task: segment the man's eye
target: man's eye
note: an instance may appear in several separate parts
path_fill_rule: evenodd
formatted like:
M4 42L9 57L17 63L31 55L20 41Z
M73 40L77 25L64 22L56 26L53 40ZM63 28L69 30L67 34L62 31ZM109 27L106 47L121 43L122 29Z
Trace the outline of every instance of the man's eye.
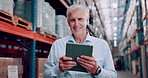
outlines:
M79 21L83 21L83 18L78 18Z
M72 22L76 21L74 19L70 19L71 23Z

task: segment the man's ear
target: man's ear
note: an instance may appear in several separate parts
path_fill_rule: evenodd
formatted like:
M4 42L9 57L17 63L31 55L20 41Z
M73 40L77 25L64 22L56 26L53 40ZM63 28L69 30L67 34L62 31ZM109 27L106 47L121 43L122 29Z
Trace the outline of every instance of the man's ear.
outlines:
M89 19L87 17L86 22L86 24L89 25Z

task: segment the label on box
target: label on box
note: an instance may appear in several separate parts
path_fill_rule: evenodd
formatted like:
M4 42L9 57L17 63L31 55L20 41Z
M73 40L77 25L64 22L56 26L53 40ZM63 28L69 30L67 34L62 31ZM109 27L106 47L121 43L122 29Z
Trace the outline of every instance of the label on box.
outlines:
M10 66L9 64L8 69L8 78L18 78L18 66Z

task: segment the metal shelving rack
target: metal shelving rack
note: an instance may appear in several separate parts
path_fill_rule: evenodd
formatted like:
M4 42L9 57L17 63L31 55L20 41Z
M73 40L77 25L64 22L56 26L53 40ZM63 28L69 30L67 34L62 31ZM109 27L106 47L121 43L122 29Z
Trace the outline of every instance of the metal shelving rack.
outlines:
M14 35L14 39L17 43L28 50L28 52L22 57L25 57L29 55L30 55L30 72L28 72L29 74L29 78L36 78L36 48L37 42L41 43L42 44L52 45L52 44L55 40L56 39L47 38L49 37L44 37L43 35L36 33L37 21L37 0L32 0L33 4L32 2L32 24L33 24L32 28L33 30L31 31L15 26L12 24L6 22L0 21L0 33L9 34L6 36L12 35L12 38ZM21 43L21 41L17 41L17 39L15 39L15 38L19 37L24 38L28 41L30 41L30 47L27 46ZM15 37L16 35L17 37Z
M146 46L148 43L148 39L146 40L144 40L144 34L143 27L142 14L142 10L141 12L142 8L141 7L142 5L140 0L136 0L138 4L136 8L136 15L137 21L136 19L137 23L137 29L132 34L130 38L130 40L128 40L126 44L128 45L124 46L122 51L121 52L125 53L129 51L129 53L125 54L124 53L124 58L130 60L131 60L131 56L133 55L137 55L136 59L137 58L141 59L139 60L139 64L140 68L138 72L140 72L139 76L141 77L139 78L142 78L148 75L143 74L146 73L144 72L148 73L147 70L144 69L147 69L147 64L144 63L145 62L147 63L147 53L145 52L146 51ZM136 38L136 34L138 38L138 46L136 46L136 47L132 49L131 46L132 46L131 43L132 40L136 39L135 36ZM127 37L126 35L123 39L125 39L123 40L127 39ZM144 49L145 51L143 52L140 52ZM131 65L129 67L130 69L128 70L131 70ZM130 0L128 0L126 1L130 2ZM146 61L143 61L143 59L146 60ZM125 21L123 24L124 26ZM130 58L128 57L129 55L130 57ZM135 41L134 43L136 43ZM138 61L137 59L136 61ZM127 60L126 62L128 62ZM127 32L126 33L127 35ZM123 42L122 43L123 45ZM131 61L130 62L131 64Z
M42 36L42 35L35 32L29 31L25 29L15 26L14 26L11 24L0 21L0 32L13 35L18 36L24 38L25 38L29 41L31 41L31 46L28 48L29 52L23 56L25 56L25 57L29 55L30 55L30 78L37 78L35 77L36 75L35 76L36 69L36 41L41 42L39 43L44 43L49 45L53 45L52 44L55 40L56 39L52 39L47 37ZM17 42L20 43L25 49L26 47L26 45L21 44L21 42Z

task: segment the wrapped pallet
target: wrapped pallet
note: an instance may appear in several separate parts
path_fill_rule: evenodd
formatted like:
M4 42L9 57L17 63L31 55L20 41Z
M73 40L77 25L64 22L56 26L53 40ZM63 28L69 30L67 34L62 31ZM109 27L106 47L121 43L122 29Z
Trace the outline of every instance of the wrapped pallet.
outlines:
M11 14L13 14L14 1L12 0L0 0L0 10L3 10Z
M126 21L124 25L123 32L123 39L125 37L127 30L130 25L132 20L132 16L133 16L136 10L136 5L137 7L136 2L136 0L131 0L128 11L127 12L127 16L129 17L126 17Z
M146 11L147 13L146 8L146 0L141 0L142 12L142 18L143 20L146 16Z
M57 15L56 18L56 32L59 37L64 37L70 35L71 32L67 22L67 18L63 15Z
M147 40L148 38L148 21L146 20L144 20L143 23L144 35L144 39Z
M49 31L49 33L53 34L54 36L55 34L55 10L48 4L50 3L44 2L43 3L43 12L41 13L43 13L42 17L43 15L42 20L42 26Z
M22 1L17 1L15 2L14 11L14 15L15 15L24 19L30 22L31 22L31 1L26 1L28 2Z
M51 7L49 3L48 3L43 0L37 0L37 32L41 34L47 34L56 35L55 32L55 10ZM16 4L14 14L26 20L31 22L31 16L32 18L31 13L32 1L17 1Z

